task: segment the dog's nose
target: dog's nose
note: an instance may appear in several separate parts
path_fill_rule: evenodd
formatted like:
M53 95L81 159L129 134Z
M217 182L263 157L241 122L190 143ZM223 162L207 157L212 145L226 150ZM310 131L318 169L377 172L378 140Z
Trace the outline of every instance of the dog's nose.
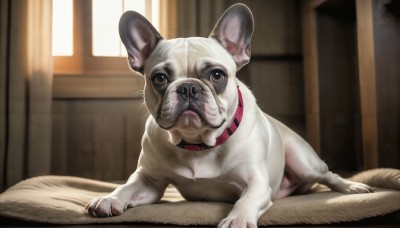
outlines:
M203 89L196 83L190 82L192 83L185 83L181 85L177 88L176 92L180 94L183 98L188 99L197 99L198 96L200 91Z

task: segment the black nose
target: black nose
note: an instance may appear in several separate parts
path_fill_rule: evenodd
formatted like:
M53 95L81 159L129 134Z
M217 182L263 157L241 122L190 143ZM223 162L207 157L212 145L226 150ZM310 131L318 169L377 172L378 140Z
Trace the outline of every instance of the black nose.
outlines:
M200 91L203 89L196 83L190 82L192 83L185 83L179 86L176 91L178 93L185 99L197 99L198 96Z

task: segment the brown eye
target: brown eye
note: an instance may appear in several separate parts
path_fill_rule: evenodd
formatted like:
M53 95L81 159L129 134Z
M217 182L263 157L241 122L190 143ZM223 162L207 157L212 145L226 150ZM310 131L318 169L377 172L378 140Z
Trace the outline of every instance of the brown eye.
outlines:
M224 81L225 76L223 72L224 71L218 70L215 70L211 71L210 77L210 81L213 83L217 84L218 83L222 83L220 82Z
M153 83L157 86L162 86L166 85L169 81L167 76L165 74L161 73L156 73L158 74L154 75L153 79Z

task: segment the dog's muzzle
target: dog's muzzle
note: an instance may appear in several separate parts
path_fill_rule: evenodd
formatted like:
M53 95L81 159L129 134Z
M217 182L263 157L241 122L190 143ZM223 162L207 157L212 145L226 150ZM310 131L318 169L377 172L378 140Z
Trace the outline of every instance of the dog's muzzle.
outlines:
M212 118L218 116L219 109L217 105L210 105L206 104L212 99L209 97L210 93L205 90L202 85L197 82L193 81L188 81L178 85L173 89L171 89L171 92L165 95L165 100L158 112L157 118L156 120L159 126L164 129L168 130L174 127L177 121L178 121L182 114L187 114L191 112L195 113L198 117L197 122L198 126L203 125L214 129L218 128L223 124L224 120L213 121Z
M218 146L225 142L230 136L234 134L239 127L240 124L243 116L244 106L243 97L241 92L239 86L237 87L238 97L238 105L234 116L230 123L221 135L216 138L216 143L214 146L210 146L203 143L199 144L194 144L188 143L184 141L182 141L176 146L183 149L193 151L201 151L213 148Z

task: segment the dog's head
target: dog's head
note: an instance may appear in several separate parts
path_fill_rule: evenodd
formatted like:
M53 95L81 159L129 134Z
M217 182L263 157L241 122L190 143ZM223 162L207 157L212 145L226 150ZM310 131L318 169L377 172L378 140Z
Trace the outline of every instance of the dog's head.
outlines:
M236 4L228 9L221 17L208 38L195 37L164 40L155 28L141 15L132 11L125 12L120 19L119 30L121 39L128 51L128 62L132 69L143 74L145 78L144 98L147 108L160 127L169 131L172 144L176 145L182 141L193 143L202 143L212 147L216 142L216 138L224 129L231 119L237 109L238 99L236 80L236 71L249 62L250 56L250 45L254 22L251 11L244 4Z

